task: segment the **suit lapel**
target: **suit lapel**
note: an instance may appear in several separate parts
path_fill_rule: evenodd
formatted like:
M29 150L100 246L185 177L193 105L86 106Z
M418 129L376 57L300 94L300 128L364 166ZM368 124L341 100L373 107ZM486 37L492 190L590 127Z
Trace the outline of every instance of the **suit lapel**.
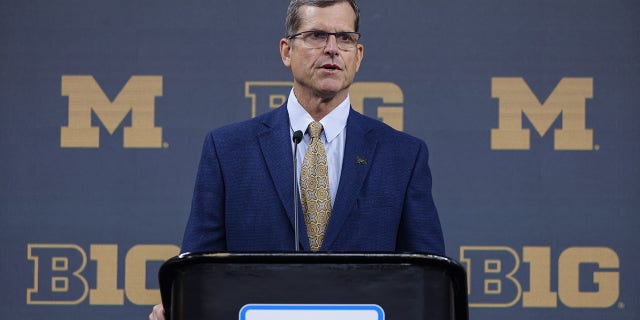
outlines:
M367 133L372 129L367 124L368 120L358 113L351 109L347 123L346 130L346 138L344 154L341 175L338 190L334 204L327 231L321 250L325 250L331 246L337 237L345 221L352 210L364 181L369 171L370 166L369 162L373 160L373 156L377 143L377 139Z
M289 120L285 102L285 104L273 112L263 119L263 128L258 134L258 139L263 156L276 190L288 217L291 223L291 228L293 229L295 220L293 208L293 160ZM309 250L309 244L307 238L300 201L295 201L299 209L300 242L305 250Z

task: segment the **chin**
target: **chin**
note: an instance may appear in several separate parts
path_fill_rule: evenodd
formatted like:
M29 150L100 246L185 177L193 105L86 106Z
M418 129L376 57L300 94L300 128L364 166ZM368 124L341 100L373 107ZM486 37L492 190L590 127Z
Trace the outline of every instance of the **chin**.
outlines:
M334 96L338 94L348 88L348 86L345 86L341 84L334 84L316 87L316 92L322 96Z
M343 88L319 88L316 92L317 95L325 99L329 99L333 98L338 95L343 91Z

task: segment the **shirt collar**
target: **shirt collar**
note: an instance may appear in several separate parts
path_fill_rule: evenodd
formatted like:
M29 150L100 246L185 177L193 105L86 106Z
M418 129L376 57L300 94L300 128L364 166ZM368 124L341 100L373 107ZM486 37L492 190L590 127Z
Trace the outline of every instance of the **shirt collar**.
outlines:
M347 98L343 101L332 111L319 121L322 125L324 134L328 142L330 142L342 132L346 125L350 107L350 98L348 95ZM292 88L288 98L287 107L292 132L299 130L303 132L306 132L308 125L314 120L298 101Z

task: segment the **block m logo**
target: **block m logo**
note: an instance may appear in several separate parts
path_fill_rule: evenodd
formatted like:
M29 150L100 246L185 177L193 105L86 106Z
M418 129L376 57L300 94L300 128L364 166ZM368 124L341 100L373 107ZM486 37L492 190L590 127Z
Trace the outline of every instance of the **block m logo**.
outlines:
M162 128L154 126L155 118L155 97L162 97L162 76L132 76L112 102L108 98L95 80L93 76L72 76L64 75L62 79L62 96L68 96L68 105L69 111L68 126L61 128L61 148L99 148L99 127L92 126L91 111L93 111L109 133L113 134L125 117L131 112L131 127L124 127L124 136L123 147L128 148L162 148Z
M492 78L492 98L499 98L499 128L491 130L491 150L530 150L530 130L522 128L522 114L526 115L534 128L542 138L559 115L562 117L562 128L554 130L554 150L593 150L593 130L586 129L586 100L593 97L593 78L563 78L542 105L522 78Z

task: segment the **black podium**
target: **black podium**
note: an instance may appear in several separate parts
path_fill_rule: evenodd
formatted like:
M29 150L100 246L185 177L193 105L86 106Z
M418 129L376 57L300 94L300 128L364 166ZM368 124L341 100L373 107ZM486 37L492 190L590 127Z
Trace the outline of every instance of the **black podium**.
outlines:
M180 255L169 260L160 268L159 277L162 300L168 319L177 320L213 319L268 320L277 319L316 320L381 320L385 319L412 320L468 319L467 285L465 272L461 265L447 257L418 254L369 254L323 253L207 253Z

